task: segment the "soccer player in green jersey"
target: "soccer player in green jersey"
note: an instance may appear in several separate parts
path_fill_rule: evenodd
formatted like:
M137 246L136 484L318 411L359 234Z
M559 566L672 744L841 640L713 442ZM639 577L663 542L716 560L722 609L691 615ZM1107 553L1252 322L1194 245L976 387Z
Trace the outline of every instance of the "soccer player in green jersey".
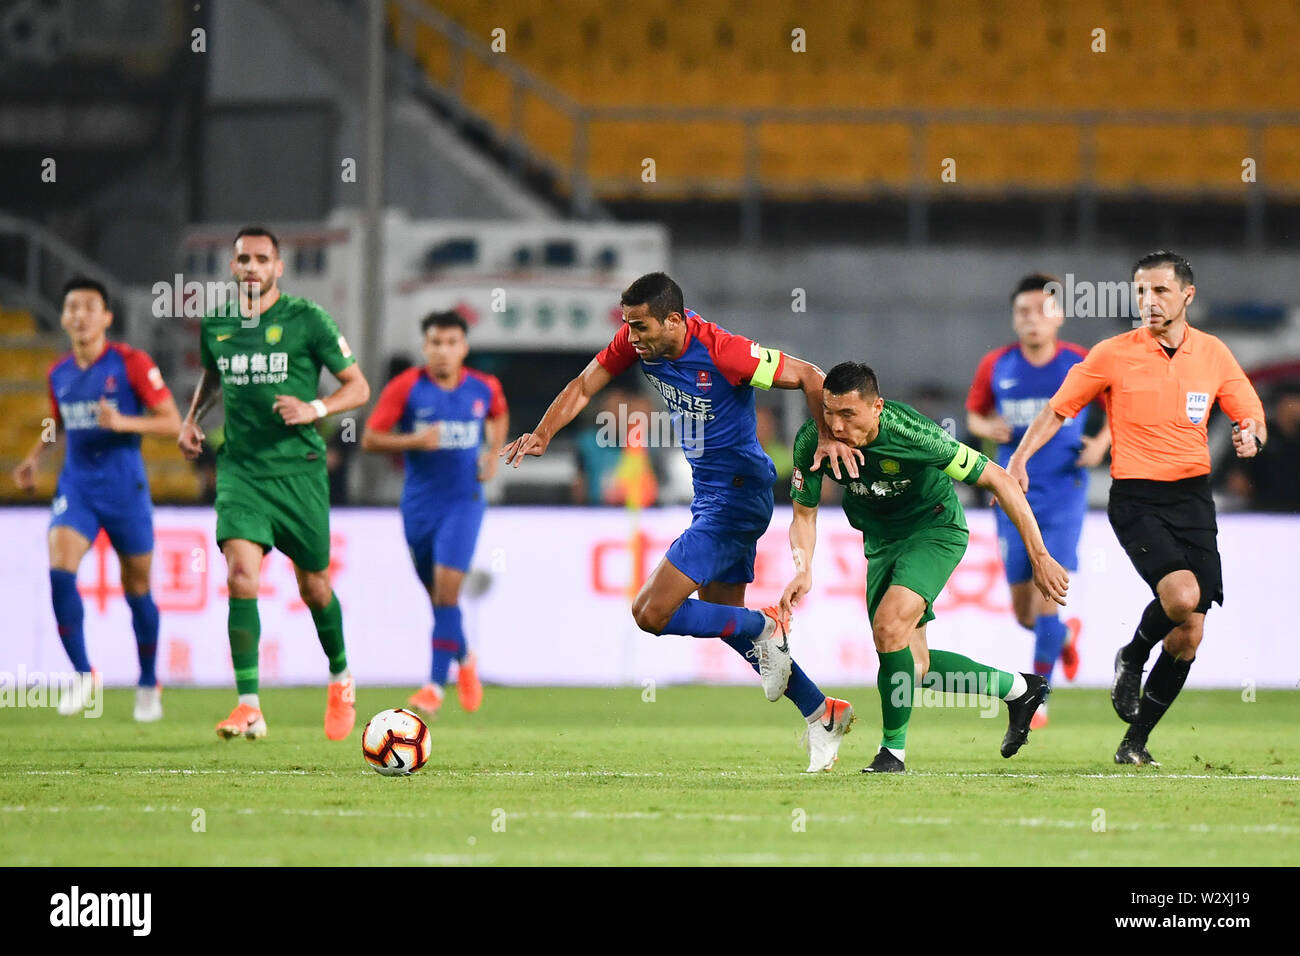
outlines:
M917 679L937 691L1002 698L1008 703L1009 725L1001 746L1002 757L1012 757L1027 740L1031 718L1051 690L1044 676L999 671L952 652L928 649L924 629L934 617L932 605L967 549L969 533L951 478L991 490L1026 544L1035 584L1044 597L1064 605L1069 574L1049 554L1021 487L1000 466L958 441L912 407L881 398L875 373L865 364L846 362L833 367L823 383L824 418L833 436L865 454L857 477L831 477L847 487L842 504L852 526L862 532L867 563L866 600L879 661L878 683L881 699L883 734L880 750L865 773L904 771L905 743ZM810 419L799 431L795 440L792 491L794 515L789 534L796 573L783 594L782 609L791 609L812 588L811 561L816 541L816 517L825 470L812 471L818 429Z
M257 598L262 558L274 545L293 561L301 597L310 610L331 671L324 731L330 740L344 740L355 723L355 689L346 661L341 610L329 578L330 540L326 447L314 424L319 418L359 407L369 401L369 386L331 315L310 300L282 294L276 283L284 272L277 238L265 228L249 226L238 233L230 266L240 288L238 299L202 319L200 348L203 371L177 443L188 459L197 458L205 438L198 421L220 395L225 407L225 440L217 454L216 537L227 563L229 598L228 632L239 704L216 728L220 737L264 737L267 731L258 696L258 648L260 632ZM337 378L341 387L323 399L316 397L322 366Z

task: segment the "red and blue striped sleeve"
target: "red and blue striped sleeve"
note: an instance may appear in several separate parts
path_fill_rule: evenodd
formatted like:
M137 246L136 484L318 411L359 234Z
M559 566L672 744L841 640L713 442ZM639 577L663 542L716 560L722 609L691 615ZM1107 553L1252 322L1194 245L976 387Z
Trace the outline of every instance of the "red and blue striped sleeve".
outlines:
M996 399L993 389L993 370L998 359L1007 352L1009 347L1002 347L986 354L977 367L966 401L966 410L982 415L987 415L996 408Z
M486 384L490 390L491 397L486 417L491 420L508 414L508 407L502 386L498 378L490 374L467 368L467 373L472 377Z
M385 385L377 402L366 423L366 427L376 432L390 432L401 419L405 411L409 395L423 369L416 366L397 375Z
M726 381L733 386L747 384L764 389L770 389L784 369L785 355L778 350L764 347L742 335L728 332L689 313L699 321L693 330L694 334L706 347L710 357Z
M631 346L627 324L623 324L616 333L610 343L595 357L600 365L613 376L617 376L632 366L637 360L637 354Z
M126 370L128 382L145 407L151 409L172 397L170 391L165 384L160 371L147 352L118 343L111 343L121 356Z
M62 357L52 363L46 374L48 390L53 418L57 426L62 427L62 421L58 401L55 392L53 381L53 375L55 370L66 358Z

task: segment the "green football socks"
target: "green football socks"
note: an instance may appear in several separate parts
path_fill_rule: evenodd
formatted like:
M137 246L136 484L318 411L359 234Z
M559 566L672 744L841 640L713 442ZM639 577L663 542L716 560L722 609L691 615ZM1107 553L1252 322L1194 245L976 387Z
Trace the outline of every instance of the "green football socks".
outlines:
M259 660L260 620L256 598L237 598L231 597L229 601L228 624L228 634L237 690L239 695L256 694L259 689Z
M915 680L915 661L909 646L890 652L877 652L879 660L878 685L881 700L882 720L882 738L881 747L898 752L904 751L908 725L913 703Z
M347 661L343 635L343 624L340 604L336 593L332 593L330 601L324 608L312 608L311 612L322 648L327 656L331 675L343 674L347 669Z
M1016 675L978 663L963 655L952 652L932 649L930 653L930 668L922 682L923 686L946 692L986 695L1006 699L1006 695L1011 691Z

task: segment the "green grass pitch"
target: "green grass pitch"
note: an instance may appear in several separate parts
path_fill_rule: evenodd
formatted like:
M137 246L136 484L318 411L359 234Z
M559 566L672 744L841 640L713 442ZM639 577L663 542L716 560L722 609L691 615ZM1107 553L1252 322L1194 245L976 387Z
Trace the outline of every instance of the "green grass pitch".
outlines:
M131 722L131 690L109 690L101 719L63 718L51 709L6 709L0 716L0 855L9 865L618 864L986 865L1035 863L1096 865L1300 865L1300 692L1264 691L1248 703L1236 692L1186 691L1149 744L1161 768L1119 768L1110 759L1123 731L1104 690L1057 690L1050 723L1011 761L998 756L1006 711L984 720L977 709L917 709L912 717L906 776L875 778L858 774L878 745L879 703L874 687L838 691L855 703L859 719L834 772L806 777L798 736L803 724L787 701L768 705L758 688L660 687L653 702L643 702L641 689L487 689L483 710L471 716L458 710L454 689L435 723L432 761L412 778L382 778L362 764L360 726L371 713L403 703L409 690L359 689L358 727L345 743L324 740L322 688L266 689L262 696L271 734L265 741L219 741L212 728L234 702L230 691L172 689L164 694L165 721L144 727Z

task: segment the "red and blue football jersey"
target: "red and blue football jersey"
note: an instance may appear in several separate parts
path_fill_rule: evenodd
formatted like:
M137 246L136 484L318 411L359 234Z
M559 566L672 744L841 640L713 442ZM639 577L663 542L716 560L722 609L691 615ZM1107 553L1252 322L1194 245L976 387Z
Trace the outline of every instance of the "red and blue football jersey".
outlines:
M135 490L147 481L139 434L113 432L98 425L101 398L123 415L139 416L171 397L155 363L147 353L118 342L108 342L103 352L87 369L81 369L71 353L52 364L47 377L54 418L64 427L67 445L59 486L72 485L108 496Z
M464 367L458 383L450 390L439 386L423 365L409 369L395 377L385 386L367 423L374 431L412 433L434 424L441 426L440 446L434 451L405 451L405 481L402 499L402 508L479 498L478 459L484 436L483 421L507 414L507 405L501 385L496 377Z
M1017 342L987 353L978 366L966 402L966 409L986 416L996 411L1012 429L1011 440L998 446L997 460L1004 468L1029 426L1059 388L1070 368L1087 357L1087 349L1073 343L1059 342L1054 356L1043 366L1034 366L1025 357ZM1064 494L1072 488L1086 488L1086 471L1074 465L1082 447L1084 415L1065 421L1054 437L1027 463L1030 485L1028 496L1032 502Z
M674 428L693 471L696 488L734 488L747 486L747 478L767 490L776 480L775 467L757 440L754 388L769 389L784 367L784 355L702 319L696 312L686 310L687 335L683 352L674 358L651 361L641 359L631 346L627 325L622 325L609 345L596 358L615 377L639 361L645 377L663 397L672 414Z

